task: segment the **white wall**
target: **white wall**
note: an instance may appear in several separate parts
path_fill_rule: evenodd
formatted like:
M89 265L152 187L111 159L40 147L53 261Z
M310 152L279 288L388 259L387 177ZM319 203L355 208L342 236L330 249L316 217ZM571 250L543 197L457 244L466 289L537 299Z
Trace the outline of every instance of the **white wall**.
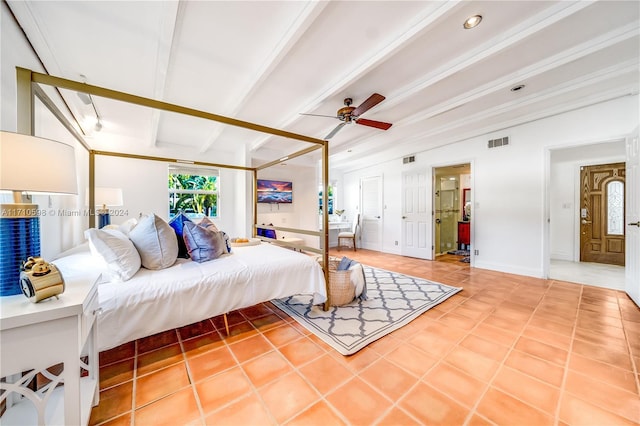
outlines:
M258 210L257 223L267 225L271 223L275 226L316 231L318 230L318 188L317 169L313 167L304 167L289 164L285 166L276 165L258 172L258 178L276 180L289 181L293 183L292 204L258 204ZM308 246L319 248L319 240L316 236L281 231L277 231L277 238L295 237L303 239Z
M160 161L125 158L106 156L96 156L95 167L96 186L122 188L124 206L112 209L111 222L115 224L121 223L132 217L137 217L141 214L154 213L168 221L168 189L167 184L169 163ZM248 235L245 220L246 211L252 207L246 202L244 185L246 179L250 179L250 172L223 168L220 171L219 217L214 221L219 228L231 236Z
M475 267L540 277L544 275L543 245L547 213L545 209L547 162L548 150L556 147L577 146L621 139L638 126L638 95L626 97L574 111L427 151L418 152L411 167L429 171L438 166L472 162L472 192L473 196L472 247L480 253L471 259ZM384 179L383 252L398 253L393 241L401 239L400 176L405 169L400 158L363 169L345 172L343 185L346 196L347 209L358 207L359 182L361 178L374 175L382 175ZM503 136L510 136L510 146L487 149L487 140ZM427 240L433 240L432 231L428 230ZM432 197L428 195L429 205L432 209ZM433 193L429 186L428 193Z
M70 248L84 240L83 232L88 226L88 218L84 209L84 193L88 179L88 153L50 113L40 102L36 102L34 124L36 135L66 143L74 147L76 158L76 170L78 178L78 195L38 195L33 197L33 201L43 213L40 217L41 239L41 255L50 260L62 251ZM17 132L16 85L16 66L40 72L44 72L39 61L32 51L20 29L16 24L7 7L6 2L1 2L0 10L0 128L5 131ZM58 96L48 88L47 92L57 104L61 106ZM12 202L12 197L7 194L1 194L1 202ZM29 167L28 157L29 153L25 153L25 167ZM33 170L34 173L46 174L47 170Z

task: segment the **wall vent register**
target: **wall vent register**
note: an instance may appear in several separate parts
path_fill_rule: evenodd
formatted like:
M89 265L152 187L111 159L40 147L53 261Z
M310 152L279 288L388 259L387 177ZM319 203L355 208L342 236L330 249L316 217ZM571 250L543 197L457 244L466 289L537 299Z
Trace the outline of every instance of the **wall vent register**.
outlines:
M408 156L403 158L403 164L407 164L410 163L415 162L415 156L411 155L413 156Z
M488 141L488 148L495 148L497 147L509 145L509 137L504 137L500 138L494 139Z

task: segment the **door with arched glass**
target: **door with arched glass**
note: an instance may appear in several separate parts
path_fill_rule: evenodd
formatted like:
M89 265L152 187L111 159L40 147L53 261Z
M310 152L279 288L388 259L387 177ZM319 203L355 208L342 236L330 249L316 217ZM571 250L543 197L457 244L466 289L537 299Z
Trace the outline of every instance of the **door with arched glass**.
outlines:
M580 239L581 245L580 260L584 262L593 262L620 265L625 265L625 259L625 163L610 164L581 167L581 178Z

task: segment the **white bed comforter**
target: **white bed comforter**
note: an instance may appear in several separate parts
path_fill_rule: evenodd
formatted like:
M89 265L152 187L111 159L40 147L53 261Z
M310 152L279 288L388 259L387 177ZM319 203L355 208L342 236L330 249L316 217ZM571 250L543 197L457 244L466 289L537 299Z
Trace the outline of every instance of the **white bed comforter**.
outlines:
M116 283L108 282L100 283L98 288L99 302L102 312L98 319L98 346L100 351L108 349L130 341L259 303L296 294L313 294L313 303L318 304L326 301L326 288L322 269L316 260L304 254L265 243L253 246L234 247L231 254L201 264L181 258L172 266L162 270L154 271L142 268L129 281ZM86 244L70 251L53 262L58 266L64 276L79 274L90 268L102 268L100 262L93 258Z

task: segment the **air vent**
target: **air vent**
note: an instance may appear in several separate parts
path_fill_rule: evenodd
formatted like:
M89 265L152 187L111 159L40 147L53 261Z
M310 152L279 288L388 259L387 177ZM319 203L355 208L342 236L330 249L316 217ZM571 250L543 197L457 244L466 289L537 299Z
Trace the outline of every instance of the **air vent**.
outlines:
M504 137L500 138L494 139L488 141L488 148L495 148L497 147L509 145L509 137Z
M415 162L415 156L411 155L413 156L408 156L403 158L403 164L407 164L410 163Z

